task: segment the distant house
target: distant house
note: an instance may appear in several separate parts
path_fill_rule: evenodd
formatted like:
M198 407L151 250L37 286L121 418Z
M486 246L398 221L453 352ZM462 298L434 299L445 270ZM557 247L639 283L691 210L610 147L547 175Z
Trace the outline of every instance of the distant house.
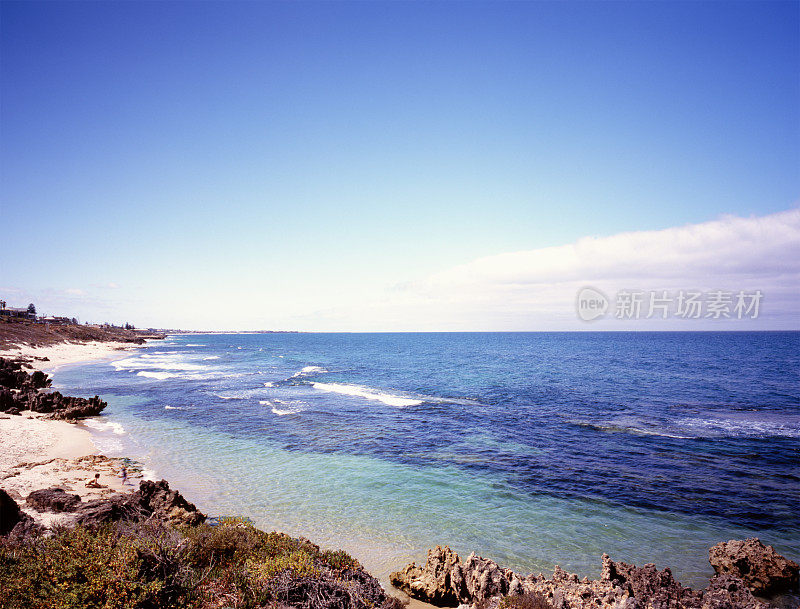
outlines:
M48 316L42 317L39 321L58 325L62 325L71 324L72 322L71 318L66 317L52 316Z
M0 316L15 318L35 319L35 314L29 313L27 308L6 307L4 302L0 300Z

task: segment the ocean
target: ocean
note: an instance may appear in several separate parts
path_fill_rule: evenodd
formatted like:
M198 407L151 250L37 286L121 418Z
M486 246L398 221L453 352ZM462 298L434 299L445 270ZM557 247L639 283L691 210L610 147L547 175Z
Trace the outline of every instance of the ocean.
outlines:
M110 404L101 417L86 422L105 455L136 458L152 477L165 478L208 514L245 514L263 528L306 536L324 547L345 548L385 583L389 572L424 557L428 547L447 544L466 557L473 550L519 572L551 572L554 565L591 577L599 575L601 553L626 562L668 566L683 584L704 587L711 573L706 550L718 541L756 536L792 559L800 559L800 332L674 332L598 333L207 334L170 336L107 361L62 368L54 373L54 386L66 394L99 395Z

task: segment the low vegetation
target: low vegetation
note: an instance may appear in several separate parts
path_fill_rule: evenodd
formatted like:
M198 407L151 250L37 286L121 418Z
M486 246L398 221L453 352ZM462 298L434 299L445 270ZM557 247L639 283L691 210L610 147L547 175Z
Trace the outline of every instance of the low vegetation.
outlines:
M264 533L245 520L228 518L218 524L173 528L160 521L110 523L95 528L77 527L58 530L51 536L17 541L0 538L0 605L6 609L70 609L157 608L182 607L202 609L281 607L288 606L310 609L365 609L379 607L397 609L399 602L385 595L376 580L367 573L357 561L342 551L322 551L309 541L278 533Z

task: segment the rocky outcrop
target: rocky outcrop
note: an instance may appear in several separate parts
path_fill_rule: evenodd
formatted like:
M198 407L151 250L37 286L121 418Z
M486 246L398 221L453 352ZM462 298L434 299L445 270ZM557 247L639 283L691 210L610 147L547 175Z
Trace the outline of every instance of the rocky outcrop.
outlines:
M95 526L114 521L127 521L136 522L148 520L157 520L174 525L196 525L205 521L206 516L198 510L195 505L187 501L178 491L171 489L165 479L158 482L141 481L139 489L131 493L115 493L103 498L85 502L77 495L70 494L60 488L55 487L33 491L27 496L26 503L38 512L71 513L70 517L61 523L67 524L71 523L89 526ZM3 524L0 528L11 528L16 524L19 507L6 493L5 498L0 495L0 510ZM30 518L23 513L24 518Z
M75 523L86 526L97 526L106 523L125 520L132 521L144 520L146 516L133 506L125 495L117 494L106 498L90 501L80 504L76 510L76 518Z
M40 371L29 373L22 369L24 362L0 357L0 411L9 414L18 414L22 411L28 410L39 413L50 414L52 419L75 420L99 415L108 405L97 396L88 399L79 397L67 397L57 391L43 392L39 390L50 386L50 379Z
M41 402L45 404L45 408L53 408L49 412L52 412L51 418L62 420L75 420L97 416L106 408L107 403L103 401L97 396L90 398L71 397L63 396L58 392L46 394L38 394L38 397L43 398ZM47 410L38 410L30 408L37 412L48 412Z
M767 605L756 599L742 580L731 575L716 575L705 591L695 590L685 587L675 580L669 569L658 570L652 563L641 567L611 560L607 554L602 556L602 576L597 580L583 579L556 566L551 579L540 575L531 575L523 579L511 571L500 567L493 561L472 554L465 562L449 548L436 547L428 552L426 564L421 567L413 563L402 570L389 575L391 583L411 596L441 606L470 605L490 608L497 605L500 597L521 598L542 598L554 609L767 609ZM524 602L503 604L508 607L527 606Z
M90 398L64 396L58 391L45 393L39 392L20 393L17 397L17 408L45 414L51 414L51 418L62 420L75 420L99 415L108 405L97 396Z
M32 373L27 372L22 369L26 362L18 359L0 358L0 385L9 389L17 389L25 391L49 387L51 382L47 375L42 372L37 370Z
M452 574L455 567L461 565L460 557L448 547L435 546L436 548L428 551L426 563L422 568L412 562L401 571L389 574L391 583L414 598L440 606L450 606L457 605L459 601L459 595L452 584Z
M170 489L168 481L162 480L158 482L141 481L139 490L129 494L117 494L110 497L89 502L79 505L76 510L76 523L91 526L113 521L123 520L138 521L150 519L157 519L173 524L195 525L204 521L206 516L197 509L194 504L187 501L178 491Z
M31 492L26 499L27 504L40 512L49 511L58 513L61 512L74 512L81 502L81 496L74 494L70 494L58 487L53 487L46 489L42 489Z
M452 585L460 602L466 602L481 601L498 595L515 594L523 594L523 587L522 580L510 570L501 568L498 564L491 560L480 557L473 552L463 564L457 565L452 569L451 579Z
M669 568L659 571L654 564L649 563L641 567L620 562L613 562L608 555L604 554L602 558L603 569L601 579L619 583L623 588L628 590L631 597L639 599L646 599L655 607L661 606L668 607L670 602L676 602L685 606L696 606L702 597L702 594L685 587L675 581Z
M798 584L798 564L779 555L772 546L765 546L757 537L744 540L733 540L715 545L709 551L709 561L717 574L727 574L741 579L753 593L761 596L797 590Z
M712 578L708 587L703 593L700 609L767 609L768 605L756 600L751 592L741 579L728 575L717 574Z
M140 496L136 500L141 508L152 516L175 523L191 525L199 524L205 520L205 515L198 511L195 505L189 502L176 490L172 490L165 479L158 482L146 481L140 481L140 489L132 497Z

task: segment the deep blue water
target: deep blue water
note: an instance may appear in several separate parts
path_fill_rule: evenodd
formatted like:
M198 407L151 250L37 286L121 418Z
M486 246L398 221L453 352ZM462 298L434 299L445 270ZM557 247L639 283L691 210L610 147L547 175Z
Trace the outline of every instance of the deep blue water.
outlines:
M59 370L55 385L77 394L99 394L110 402L106 414L91 426L108 453L133 455L158 475L170 479L209 512L250 514L261 524L348 548L380 576L437 543L448 543L462 552L476 551L522 571L551 569L554 563L590 576L599 570L599 554L606 550L616 559L669 566L688 583L698 585L709 573L706 548L723 539L756 535L796 559L800 556L800 332L711 333L508 333L184 335L157 342L112 361Z

